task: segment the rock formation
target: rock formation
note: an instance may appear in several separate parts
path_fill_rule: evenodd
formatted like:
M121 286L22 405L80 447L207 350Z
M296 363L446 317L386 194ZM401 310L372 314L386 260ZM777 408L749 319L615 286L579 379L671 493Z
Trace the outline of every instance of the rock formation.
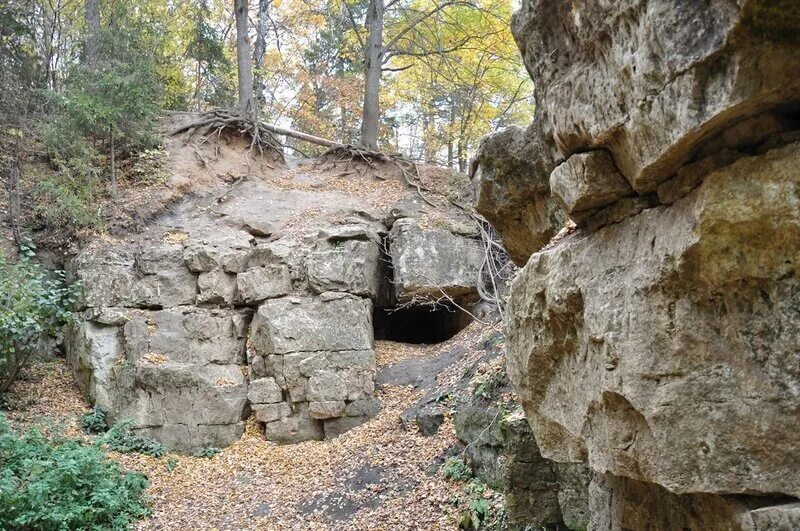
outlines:
M510 408L496 399L505 389L501 387L489 396L475 396L471 388L469 393L461 393L461 401L455 406L454 419L456 435L465 445L465 456L474 473L492 487L504 493L506 513L510 524L538 528L554 528L565 526L570 529L585 529L588 524L589 469L582 463L556 463L543 457L525 416L518 408Z
M800 42L800 8L794 2L728 1L676 2L635 0L608 3L525 0L512 28L536 87L537 115L530 128L507 130L485 140L476 161L477 209L493 222L518 263L526 265L513 285L508 311L508 367L543 456L560 463L586 462L595 474L590 491L591 529L790 529L800 522L800 437L793 427L800 412ZM577 230L544 246L561 225L559 214L528 223L520 211L550 212L554 205L577 224Z
M342 183L334 172L306 175L301 165L287 185L288 168L278 170L278 176L244 179L219 202L210 194L186 199L139 234L117 241L93 241L71 262L71 272L84 283L83 312L67 338L68 357L84 393L97 405L107 409L112 422L130 418L133 427L163 441L169 448L186 451L229 445L243 434L245 418L252 412L271 441L292 442L333 437L375 415L380 407L374 397L373 315L402 302L413 305L446 294L466 305L475 299L482 258L475 228L465 232L456 227L470 226L468 217L456 209L400 208L415 204L414 194L398 183L363 180L375 190L372 198L326 189Z

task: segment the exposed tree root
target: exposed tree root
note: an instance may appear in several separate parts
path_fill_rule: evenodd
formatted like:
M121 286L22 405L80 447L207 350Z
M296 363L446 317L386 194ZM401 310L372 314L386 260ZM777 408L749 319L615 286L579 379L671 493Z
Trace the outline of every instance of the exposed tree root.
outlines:
M384 180L377 171L379 164L390 164L396 166L400 171L407 185L415 189L420 197L429 205L438 208L445 205L435 203L424 194L432 191L422 183L418 165L399 153L390 154L365 148L360 146L338 144L331 147L318 158L317 165L329 163L333 169L341 164L345 164L345 171L340 175L345 176L359 172L353 167L361 164L362 168L360 173L363 177L369 169L374 170L374 177Z
M170 135L186 134L186 138L191 139L198 133L202 139L195 147L195 151L203 165L208 165L209 161L204 157L198 148L215 136L219 138L224 131L250 137L250 145L246 156L249 157L255 150L262 156L270 155L281 161L284 160L282 145L274 135L273 131L264 124L242 116L234 111L220 109L201 114L198 119L182 125L171 131ZM215 146L215 161L219 154L219 148Z
M199 133L202 138L195 150L201 163L206 167L209 162L197 148L215 135L219 137L223 131L229 130L244 135L248 135L251 139L248 155L256 148L262 156L270 152L283 161L283 149L285 145L278 140L275 135L287 136L303 141L329 148L318 160L317 164L332 160L334 166L344 163L347 167L342 176L357 173L350 167L354 163L363 165L362 176L369 169L377 170L377 164L386 163L395 165L401 172L407 184L415 189L424 201L434 207L442 206L435 203L424 194L431 191L421 181L419 170L415 163L399 154L388 154L358 146L341 144L327 139L275 125L246 118L233 111L220 109L204 113L196 120L186 123L171 131L171 136L186 133L188 139ZM218 155L218 148L215 148L215 159ZM375 177L381 179L376 172Z

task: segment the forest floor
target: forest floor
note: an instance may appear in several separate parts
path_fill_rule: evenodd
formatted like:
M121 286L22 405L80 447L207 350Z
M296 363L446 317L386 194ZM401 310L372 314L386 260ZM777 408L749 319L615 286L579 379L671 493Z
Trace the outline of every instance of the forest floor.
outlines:
M129 470L144 472L151 484L147 492L152 509L152 515L140 523L139 529L455 529L458 525L460 484L445 479L439 469L444 460L458 446L451 418L447 418L436 435L424 438L415 427L403 427L399 416L425 392L412 386L382 384L375 393L384 409L373 419L335 439L282 446L266 441L252 421L240 441L210 458L168 454L160 458L108 451L108 456ZM63 359L30 366L11 391L8 418L18 430L40 425L45 431L59 430L67 436L91 439L80 432L77 418L90 410L78 390ZM427 361L459 345L474 344L484 331L476 323L445 343L429 346L377 341L375 346L379 370L401 362ZM438 375L438 381L460 378L475 356L468 353L456 364Z

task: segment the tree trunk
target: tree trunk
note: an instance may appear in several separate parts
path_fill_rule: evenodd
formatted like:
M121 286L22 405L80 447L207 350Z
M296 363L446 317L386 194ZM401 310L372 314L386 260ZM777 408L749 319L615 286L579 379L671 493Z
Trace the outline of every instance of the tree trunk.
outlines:
M110 155L111 177L111 192L113 197L117 197L117 187L116 172L115 149L115 142L113 130L113 126L110 130Z
M11 162L9 186L9 219L12 229L13 236L17 244L21 244L20 223L21 209L20 186L20 177L19 160L15 157Z
M264 64L266 49L266 41L268 12L270 0L259 0L256 37L254 56L255 69L254 76L255 104L255 111L257 118L263 109L265 103Z
M340 147L342 144L337 142L301 132L296 130L286 128L271 124L263 123L262 121L261 126L275 134L288 136L300 140L330 148Z
M0 374L0 393L6 393L18 377L21 370L30 356L30 352L26 352L22 347L22 346L15 342L15 351L12 358L10 358L5 362L7 363L11 362L11 366L7 373L3 374Z
M84 59L86 64L93 67L97 62L99 54L100 21L99 2L100 0L85 0L85 19L86 27L85 50L85 55Z
M454 136L453 131L455 126L456 112L456 106L455 99L451 97L450 104L450 109L448 133L448 161L447 165L450 169L454 167L455 154L454 153Z
M436 156L435 150L433 145L434 139L430 133L435 123L435 116L427 109L422 109L422 132L421 136L422 142L422 154L424 162L430 164L434 164Z
M349 129L347 121L347 108L342 104L340 104L340 118L339 135L338 139L342 144L348 144L352 142L350 129Z
M460 137L457 144L458 160L458 168L461 173L465 173L467 165L467 159L466 148L464 138Z
M380 118L379 93L384 52L383 45L383 34L384 0L371 0L366 22L369 34L365 54L365 67L366 71L364 101L361 132L361 144L368 149L378 150L378 137Z
M201 84L201 63L198 59L196 67L196 84L195 88L194 97L197 107L198 114L201 110L200 94Z
M254 113L255 109L253 98L253 81L251 56L251 48L248 33L248 0L235 0L234 6L236 23L237 43L236 48L237 54L238 89L239 97L238 110L241 115L246 118L255 119Z

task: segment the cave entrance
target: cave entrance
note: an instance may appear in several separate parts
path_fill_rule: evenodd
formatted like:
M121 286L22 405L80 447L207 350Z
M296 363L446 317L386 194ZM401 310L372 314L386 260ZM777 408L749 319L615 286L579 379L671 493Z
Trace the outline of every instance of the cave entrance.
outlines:
M443 342L451 338L466 327L473 320L470 315L454 306L446 305L436 305L435 307L427 306L415 306L392 308L375 308L373 315L373 325L376 339L415 344L433 344Z

